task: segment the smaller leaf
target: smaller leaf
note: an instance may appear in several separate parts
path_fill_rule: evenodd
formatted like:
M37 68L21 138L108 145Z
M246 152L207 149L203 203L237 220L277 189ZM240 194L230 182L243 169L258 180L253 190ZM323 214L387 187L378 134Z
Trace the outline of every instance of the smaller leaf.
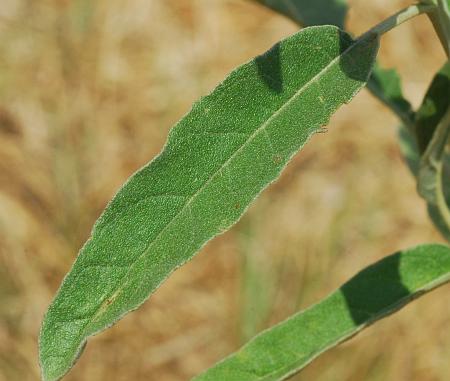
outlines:
M450 137L450 106L448 106L447 111L439 123L434 132L433 136L421 158L417 178L417 188L420 195L427 201L429 205L434 207L439 212L440 220L450 229L450 212L446 198L444 181L445 162L446 156L445 149Z
M421 106L415 116L414 125L412 130L404 127L400 128L399 138L401 151L407 162L410 169L414 176L418 177L420 168L422 167L419 182L419 191L427 201L427 207L430 218L443 236L450 242L450 227L446 224L446 219L441 210L436 205L436 181L442 181L442 190L447 204L450 204L450 154L443 152L442 163L437 165L442 165L440 176L432 166L434 164L422 158L436 131L438 124L442 119L450 102L450 63L446 63L433 80L425 96Z
M448 241L450 239L450 215L447 203L450 201L449 184L450 177L448 172L450 161L449 155L445 151L450 132L450 63L447 62L434 78L419 110L416 115L415 132L420 163L417 175L419 194L427 201L429 214L436 226Z
M444 245L432 244L419 246L393 255L383 259L359 273L335 292L317 304L297 314L257 336L240 350L197 377L192 381L268 381L285 380L303 368L324 352L350 338L369 325L395 312L416 298L433 289L450 281L450 248Z
M400 149L412 174L416 177L418 175L420 163L420 154L416 139L412 132L403 126L401 126L398 134ZM450 228L446 225L445 221L438 208L434 204L427 203L427 209L430 217L435 226L446 240L450 242ZM447 202L450 202L450 178L450 170L448 165L444 166L445 175L443 176L444 186L444 190L447 190L446 197ZM446 154L444 159L444 163L450 163L450 155Z
M447 62L436 75L433 80L416 115L415 126L415 133L417 138L420 154L424 153L436 129L439 122L444 115L450 102L450 62Z
M398 116L405 126L412 126L414 114L410 103L404 98L401 87L401 80L398 72L394 69L382 69L379 64L376 64L373 71L367 86L370 91L380 100L392 110Z

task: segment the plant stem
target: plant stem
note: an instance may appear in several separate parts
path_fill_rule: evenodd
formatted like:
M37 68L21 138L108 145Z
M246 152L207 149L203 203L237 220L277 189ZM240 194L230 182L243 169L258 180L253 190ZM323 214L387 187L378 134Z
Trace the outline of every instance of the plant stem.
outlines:
M373 33L380 35L382 35L398 26L403 23L415 17L424 13L429 13L435 11L438 7L434 4L417 4L406 7L395 14L386 19L374 27L369 30L366 34Z
M437 6L435 10L428 15L434 27L444 49L448 57L450 57L450 11L449 6L447 0L437 0Z

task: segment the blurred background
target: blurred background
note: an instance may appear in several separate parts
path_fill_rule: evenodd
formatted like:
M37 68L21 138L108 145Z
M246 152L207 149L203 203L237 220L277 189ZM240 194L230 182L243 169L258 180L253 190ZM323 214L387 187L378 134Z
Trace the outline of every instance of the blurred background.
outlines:
M0 7L0 381L38 381L37 338L42 316L99 214L125 179L160 151L170 127L188 111L193 101L212 90L231 69L269 48L274 42L298 30L292 22L246 0L2 0ZM403 162L396 141L398 120L365 90L333 117L327 133L317 134L288 167L279 181L268 188L233 230L214 240L191 262L176 272L144 306L89 342L83 355L66 380L147 380L170 381L186 380L236 349L257 332L326 296L361 268L394 251L423 242L443 241L428 219L424 203L416 194L415 184ZM450 379L450 289L447 285L326 354L293 379L298 380L335 381L441 381ZM403 76L404 90L417 107L429 83L446 58L426 17L420 17L383 37L380 59L384 67L397 67ZM349 29L357 35L410 2L398 0L352 0L348 20Z

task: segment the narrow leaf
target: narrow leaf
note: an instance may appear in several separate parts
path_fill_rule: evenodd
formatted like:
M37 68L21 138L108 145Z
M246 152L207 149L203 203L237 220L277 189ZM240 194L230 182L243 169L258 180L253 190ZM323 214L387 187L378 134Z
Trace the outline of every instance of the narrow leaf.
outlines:
M318 303L255 337L241 349L193 380L194 381L268 381L285 380L303 368L321 354L355 335L369 325L395 312L416 298L433 289L450 281L450 247L434 244L436 245L424 245L389 256L362 271L336 291Z
M443 117L439 122L435 130L431 140L421 158L419 168L417 179L418 179L418 190L420 195L431 204L438 205L440 195L443 197L442 179L444 164L446 146L450 137L450 105L449 105L446 112Z
M427 202L430 212L434 211L436 217L431 214L432 218L437 217L439 219L433 220L442 232L442 226L446 226L446 230L450 230L450 211L448 201L448 189L449 182L448 173L444 172L449 169L445 164L445 160L449 158L446 152L446 146L450 137L450 104L445 114L439 123L427 148L421 158L417 178L417 186L418 192Z
M436 204L436 188L437 180L442 182L442 190L447 204L450 204L450 156L447 152L443 152L442 164L441 173L437 174L431 167L429 171L424 164L423 156L433 137L440 122L443 118L448 106L450 103L450 63L447 62L434 78L425 96L421 106L415 116L414 126L413 130L402 127L400 130L400 148L414 176L419 177L419 169L422 165L422 172L419 186L423 188L427 186L426 182L431 182L429 186L435 195L429 196L426 189L418 189L426 195L428 212L430 217L434 224L445 238L450 242L450 228L446 222L446 217Z
M44 380L56 380L63 376L73 364L88 337L104 329L144 302L174 270L190 259L207 241L231 227L260 192L278 177L281 171L292 157L329 119L339 106L349 101L365 84L371 70L378 47L378 36L370 35L355 41L334 26L309 27L275 45L271 50L237 69L208 96L200 100L184 118L171 130L165 147L161 154L134 175L115 196L95 225L91 237L82 249L72 269L65 279L43 322L40 338L40 360Z
M420 151L417 144L417 141L412 131L402 126L399 130L399 139L400 149L412 174L416 177L418 176L421 158L420 155ZM435 226L446 240L450 242L450 227L447 225L444 217L437 206L431 203L427 202L427 209L430 217ZM450 169L448 164L450 163L450 155L446 154L444 158L444 173L442 181L446 199L450 205Z
M415 128L420 154L424 153L438 125L445 113L450 102L450 62L447 62L436 75L433 80L416 115Z

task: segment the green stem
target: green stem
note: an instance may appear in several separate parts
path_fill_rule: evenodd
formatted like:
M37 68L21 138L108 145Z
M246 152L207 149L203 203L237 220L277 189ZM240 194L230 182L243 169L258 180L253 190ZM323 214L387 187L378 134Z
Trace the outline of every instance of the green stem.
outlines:
M438 0L436 4L436 8L431 12L428 15L440 40L441 43L448 57L450 57L450 13L448 5L446 0Z
M411 5L401 10L383 21L374 27L370 29L367 33L374 33L382 35L398 26L407 21L419 15L432 12L436 10L437 6L433 4L414 4L416 5Z

